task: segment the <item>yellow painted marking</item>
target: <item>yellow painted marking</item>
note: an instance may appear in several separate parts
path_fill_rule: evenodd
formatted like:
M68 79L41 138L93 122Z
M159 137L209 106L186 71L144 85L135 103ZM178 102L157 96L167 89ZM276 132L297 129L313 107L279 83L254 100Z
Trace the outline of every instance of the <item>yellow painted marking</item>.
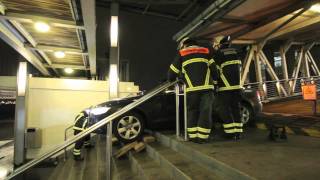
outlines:
M265 124L261 123L258 123L256 124L259 129L267 130L268 129Z
M320 131L315 129L302 128L301 130L308 134L309 136L316 137L320 137Z

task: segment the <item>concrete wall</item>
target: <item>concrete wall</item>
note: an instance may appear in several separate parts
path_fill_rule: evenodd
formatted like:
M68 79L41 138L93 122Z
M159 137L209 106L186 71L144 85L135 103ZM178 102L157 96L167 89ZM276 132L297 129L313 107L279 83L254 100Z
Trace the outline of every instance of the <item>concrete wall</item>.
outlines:
M27 127L39 127L42 131L42 149L32 149L28 150L27 157L30 158L34 157L43 152L64 141L64 131L68 126L73 125L75 116L82 110L86 108L106 101L109 99L107 81L74 80L68 79L38 78L29 78L29 83L27 99L28 114L27 117ZM132 83L128 82L120 82L120 97L124 97L138 92L139 88Z

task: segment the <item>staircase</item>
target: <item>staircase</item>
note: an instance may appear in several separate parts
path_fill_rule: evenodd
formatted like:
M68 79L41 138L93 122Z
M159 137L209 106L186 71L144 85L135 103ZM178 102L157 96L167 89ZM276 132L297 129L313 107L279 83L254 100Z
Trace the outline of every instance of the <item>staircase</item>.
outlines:
M316 168L320 168L319 158L320 154L318 150L320 143L318 139L310 137L291 135L288 142L280 143L271 142L267 138L268 132L253 129L246 132L246 137L239 142L227 141L218 138L216 135L214 141L208 144L198 144L180 141L175 137L174 133L156 132L154 135L158 141L147 144L145 151L138 153L131 151L125 156L119 159L113 158L112 177L113 180L167 180L171 179L178 180L209 180L213 179L217 180L221 179L225 180L234 179L240 180L257 179L304 179L318 179ZM95 148L84 151L85 160L82 162L75 162L70 154L66 161L61 161L56 167L46 168L34 168L25 174L25 179L54 180L106 180L106 171L105 157L106 149L105 136L96 136L96 146ZM113 153L117 151L120 147L114 146ZM294 158L295 163L291 163ZM304 168L312 166L314 168Z
M235 179L253 179L245 174L201 153L194 147L185 144L192 144L188 142L179 142L171 135L164 135L156 132L157 142L147 144L146 151L137 153L131 151L128 155L119 159L113 158L112 177L113 180L164 180L172 179L187 180L195 179L199 180L204 179L204 180ZM73 161L71 152L69 152L67 160L60 159L58 165L55 167L49 167L45 168L41 167L33 168L24 175L25 179L32 179L65 180L106 180L105 167L105 155L106 149L105 136L96 136L96 147L91 149L83 150L84 154L85 160L81 162ZM115 152L121 147L115 146L112 151Z

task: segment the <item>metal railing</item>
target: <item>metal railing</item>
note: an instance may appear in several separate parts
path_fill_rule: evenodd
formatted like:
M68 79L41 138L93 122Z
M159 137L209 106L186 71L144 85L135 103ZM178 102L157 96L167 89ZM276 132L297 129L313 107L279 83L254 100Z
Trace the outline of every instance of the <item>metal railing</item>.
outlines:
M72 129L74 125L71 125L67 127L64 132L64 141L68 140L67 139L67 132L71 129ZM66 161L67 157L67 148L64 148L64 161Z
M180 96L183 96L183 108L184 116L183 114L184 122L184 131L183 140L186 141L188 140L187 131L187 99L186 90L186 86L183 82L183 85L180 85L178 82L175 86L175 92L176 98L175 96L176 102L176 135L179 140L181 135L180 132Z
M169 87L177 83L177 81L172 81L174 82L167 82L161 85L150 92L144 96L143 95L140 99L129 104L118 111L103 119L90 127L84 131L67 140L67 141L57 146L51 150L41 155L37 158L34 159L14 170L12 174L11 174L5 179L10 179L17 176L18 175L29 169L46 159L50 157L63 150L69 146L87 135L107 124L108 124L108 130L112 128L112 123L111 123L114 119L119 117L125 113L131 110L137 106L151 98ZM107 134L107 159L107 172L109 172L107 175L107 179L111 179L111 163L110 161L111 151L110 147L112 146L112 142L110 136L109 138ZM112 131L109 131L108 134L112 133Z
M254 89L260 92L260 95L262 99L262 101L266 102L276 100L282 98L297 96L302 95L301 83L302 79L304 81L314 81L314 82L317 86L317 90L320 91L320 76L313 76L309 77L302 77L295 79L290 79L286 80L284 79L280 80L259 82L243 84L244 88L249 88Z

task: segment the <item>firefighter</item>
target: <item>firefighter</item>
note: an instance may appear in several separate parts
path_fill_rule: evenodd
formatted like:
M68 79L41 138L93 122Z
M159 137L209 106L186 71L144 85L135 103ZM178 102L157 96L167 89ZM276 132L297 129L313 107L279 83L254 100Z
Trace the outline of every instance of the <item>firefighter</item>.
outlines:
M88 127L88 123L89 117L87 112L86 111L82 111L76 116L75 121L73 128L74 132L74 135L76 135L82 132ZM83 159L83 157L81 155L81 150L83 145L86 148L92 148L93 146L90 142L90 135L88 135L83 138L77 141L73 150L73 154L74 160L78 161L82 161Z
M211 131L212 123L212 103L214 96L213 92L214 86L213 82L217 80L217 72L214 60L212 58L212 53L213 51L212 46L208 47L200 46L194 39L185 38L179 43L178 50L178 54L173 62L170 66L168 73L168 78L171 82L177 77L182 77L182 78L186 84L187 102L187 116L188 120L187 129L189 140L193 142L200 143L207 143Z
M217 100L219 108L218 112L220 117L223 121L223 126L226 137L236 139L234 140L240 139L241 135L243 131L243 125L241 121L240 109L241 91L242 88L240 84L241 62L238 57L236 50L230 47L230 36L220 37L215 38L214 47L216 51L214 54L214 58L216 62L219 73L218 84L218 91Z

